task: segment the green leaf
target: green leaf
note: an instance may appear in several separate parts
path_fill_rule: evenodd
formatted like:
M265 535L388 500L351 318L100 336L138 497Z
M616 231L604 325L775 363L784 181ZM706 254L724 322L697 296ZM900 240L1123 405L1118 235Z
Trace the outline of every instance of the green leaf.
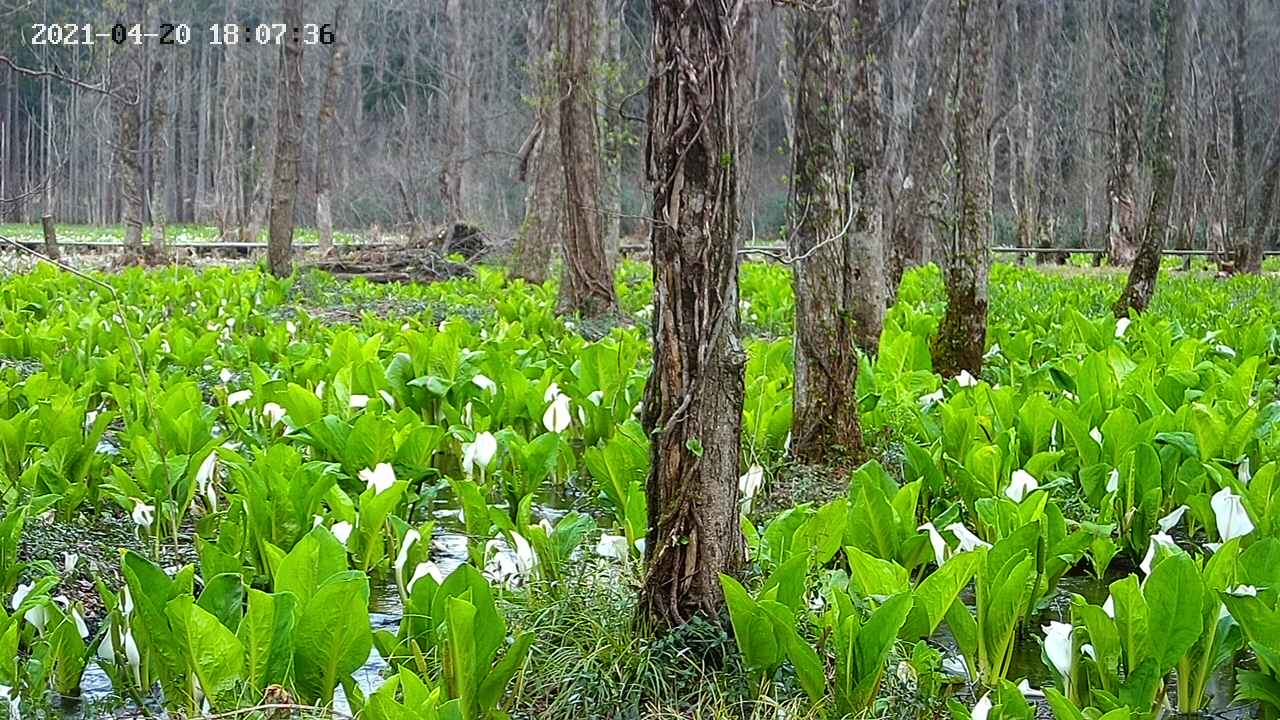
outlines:
M255 697L259 697L268 685L286 683L292 664L293 648L293 632L298 609L295 596L290 593L269 594L255 589L248 589L248 610L237 631L237 637L245 649L247 678Z
M367 575L357 571L347 571L332 577L321 586L304 606L294 632L294 671L296 688L303 701L318 704L326 704L332 700L334 688L367 661L372 647L372 636L368 608L369 588Z
M275 572L274 589L277 593L290 591L297 599L299 605L305 607L321 585L330 578L347 570L346 550L327 528L318 526L305 535L283 559Z
M181 596L170 601L166 606L166 613L186 652L187 665L195 675L214 709L220 711L235 707L238 686L244 681L244 647L235 635L215 616L194 603L190 596Z
M901 637L905 640L922 639L933 634L960 593L969 583L983 562L983 552L968 552L955 555L921 582L912 592L914 600L910 615L903 627Z
M1163 672L1174 667L1179 659L1196 643L1203 629L1203 608L1204 589L1194 560L1183 554L1175 554L1156 565L1144 586L1143 593L1147 603L1151 632L1150 639L1152 654L1157 663L1157 669Z

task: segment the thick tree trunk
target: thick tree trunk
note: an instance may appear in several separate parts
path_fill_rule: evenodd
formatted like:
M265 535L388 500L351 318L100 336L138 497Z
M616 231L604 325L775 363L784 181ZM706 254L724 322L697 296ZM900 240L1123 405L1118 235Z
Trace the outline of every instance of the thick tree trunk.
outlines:
M982 367L988 310L989 235L989 174L987 168L989 109L984 102L984 85L989 71L988 34L992 19L991 3L981 0L955 0L948 31L956 35L947 45L955 48L951 97L948 106L952 107L951 130L953 144L951 206L942 243L942 272L947 294L947 308L932 346L934 370L947 378L966 370L977 376Z
M438 179L446 223L451 224L465 221L470 188L467 179L467 164L471 103L471 39L464 24L466 15L463 11L464 0L444 0L446 33L448 48L443 82L446 89L446 124L444 142L444 157Z
M1178 171L1175 155L1180 142L1180 107L1184 61L1186 0L1169 0L1164 52L1163 88L1157 129L1153 144L1153 171L1154 187L1142 239L1124 291L1112 307L1116 317L1127 317L1132 310L1140 312L1146 309L1154 293L1169 220L1171 202Z
M143 253L142 235L145 213L142 167L140 157L142 103L141 98L141 48L131 44L125 44L118 50L114 102L118 124L118 141L116 149L118 166L119 194L122 202L125 254L128 261L141 260ZM139 0L130 0L128 8L131 17L143 17L143 3Z
M334 40L322 90L318 112L318 139L315 162L316 184L316 220L319 237L319 249L323 254L333 249L332 189L334 169L332 159L335 153L334 135L339 78L342 74L346 51L345 33L334 32ZM332 27L343 28L346 8L346 0L337 0Z
M881 191L881 170L883 162L882 76L878 58L880 50L878 37L881 33L879 0L848 0L846 22L853 27L852 54L847 60L852 70L847 91L852 92L848 108L851 133L846 148L846 165L852 172L849 196L853 203L845 262L851 274L844 297L845 307L852 322L852 336L858 348L869 355L876 355L887 302L887 286Z
M846 226L848 213L864 214L863 207L850 207L851 182L862 191L874 168L859 168L850 173L859 151L846 152L845 137L856 137L844 127L849 76L844 69L850 65L842 38L844 22L838 11L798 8L791 13L789 43L797 70L794 83L795 143L793 156L790 247L795 295L795 381L792 453L806 462L820 462L838 456L855 456L862 452L862 436L858 419L856 389L859 340L866 340L854 308L868 297L859 297L866 287L859 281L854 246L856 229ZM855 32L862 34L871 30L860 25ZM861 118L857 112L850 117L856 125Z
M525 198L525 215L516 237L509 263L511 276L540 284L546 280L552 251L563 235L563 211L561 198L564 178L561 162L559 130L559 92L555 69L555 58L559 45L558 0L545 0L545 7L529 9L530 73L535 114L534 126L520 159L517 179L529 182Z
M1252 179L1249 170L1249 155L1245 129L1245 101L1248 61L1247 43L1248 31L1248 1L1235 2L1232 13L1235 55L1232 71L1231 86L1232 142L1234 161L1233 201L1231 234L1234 247L1233 264L1235 272L1261 273L1264 251L1264 239L1260 233L1251 232L1250 222L1249 185Z
M641 612L660 627L679 626L698 614L715 617L724 605L718 574L736 572L744 558L744 544L739 524L740 439L745 357L739 338L738 299L737 181L733 39L737 0L652 0L653 67L649 90L647 174L653 188L652 263L655 287L653 340L654 361L644 398L644 425L652 437L651 467L647 482L648 509L647 570L640 598Z
M564 173L564 203L563 264L559 302L560 311L596 317L617 311L617 303L613 271L604 247L600 209L600 173L595 119L596 109L592 79L592 65L595 58L596 22L598 15L594 0L560 0L560 23L564 30L564 45L559 73L560 148Z
M271 188L271 203L269 219L268 259L270 272L277 277L285 277L292 273L292 251L295 208L297 197L303 117L302 113L303 91L302 43L299 37L291 40L287 34L280 53L276 114L275 164ZM289 27L299 27L302 23L302 0L281 0L282 18Z

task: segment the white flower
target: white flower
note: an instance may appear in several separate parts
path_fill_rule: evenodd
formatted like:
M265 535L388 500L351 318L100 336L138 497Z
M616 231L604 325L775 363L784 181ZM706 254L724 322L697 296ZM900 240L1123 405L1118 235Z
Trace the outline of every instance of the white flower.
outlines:
M29 609L24 616L29 623L36 627L39 632L43 633L48 617L46 609L42 606L37 606ZM33 589L35 584L19 584L16 589L11 602L11 609L17 610Z
M1114 597L1109 594L1102 607L1105 614L1109 617L1113 619L1115 618L1115 604Z
M96 656L108 665L114 665L116 662L112 635L113 631L109 620L108 619L104 637L97 649Z
M225 385L235 378L234 374L227 368L222 368L219 374L220 382Z
M0 685L0 699L7 700L9 714L8 715L11 720L19 720L21 716L20 711L20 695L14 692L12 687L4 685Z
M296 335L297 331L296 325L291 321L286 320L286 329L289 335Z
M1029 494L1039 488L1038 482L1034 476L1024 470L1020 469L1013 472L1010 485L1005 491L1005 495L1015 502L1020 503Z
M626 559L628 554L628 544L625 536L604 533L601 537L595 549L596 554L602 557L621 561Z
M1063 680L1064 685L1069 682L1073 665L1074 657L1072 641L1073 628L1070 624L1058 622L1050 622L1049 624L1041 627L1045 634L1044 645L1045 654L1048 658Z
M379 463L375 468L360 470L359 479L366 481L366 488L374 488L375 496L381 494L392 487L396 481L395 469L388 463Z
M939 567L945 562L949 548L945 540L935 527L932 522L926 522L917 529L927 531L933 551L936 565Z
M1098 661L1096 651L1093 645L1089 643L1083 643L1081 647L1081 654L1089 657L1096 662Z
M1224 344L1218 344L1214 348L1218 353L1228 357L1234 358L1237 354L1233 348Z
M738 486L744 500L749 500L754 497L763 484L764 476L764 472L762 467L758 465L751 465L745 474L740 476Z
M379 396L388 407L389 408L394 409L396 404L393 396L385 390L379 390L378 392Z
M488 391L490 395L497 395L497 386L495 382L483 374L478 374L472 378L472 382L481 389Z
M989 359L996 356L1000 355L1001 351L1000 345L996 343L983 355L984 359Z
M86 623L79 611L72 606L69 610L69 615L76 626L81 638L86 640L89 636L89 631Z
M1217 529L1220 539L1224 543L1232 539L1246 535L1254 531L1254 526L1244 507L1240 496L1233 493L1229 487L1224 487L1212 496L1210 503L1215 515Z
M543 415L543 425L549 432L560 433L570 426L570 408L568 395L557 394L553 399Z
M477 434L474 442L463 444L463 467L466 474L470 476L475 466L479 466L482 470L488 467L496 452L497 448L496 438L488 431Z
M213 478L216 467L217 459L217 455L216 451L210 451L197 470L195 479L198 488L202 493Z
M1118 491L1120 477L1118 470L1113 468L1109 474L1105 489L1109 493Z
M269 426L273 427L282 422L286 414L286 410L281 406L273 402L268 402L263 406L262 413L264 417L268 422Z
M1024 678L1018 683L1017 688L1025 698L1041 698L1045 697L1044 693L1031 687L1028 680Z
M1167 533L1178 524L1186 512L1190 508L1185 504L1178 507L1162 518L1158 520L1158 525L1162 533Z
M122 642L127 662L133 673L136 684L140 687L141 683L140 669L141 665L141 659L138 647L130 629L126 629L122 638Z
M70 576L74 572L79 560L79 554L72 552L64 552L64 561L63 565L64 575Z
M122 589L121 598L121 609L123 617L127 619L131 617L134 610L134 605L130 590L126 584Z
M1103 437L1100 431L1097 427L1093 427L1089 433L1090 437L1099 445L1103 445Z
M361 394L351 394L349 400L349 405L351 408L358 409L365 408L368 404L369 400L369 396Z
M984 694L975 705L971 713L971 720L987 720L989 714L993 706L988 692Z
M544 402L550 402L561 394L557 383L552 382L544 392Z
M413 575L405 587L406 594L412 594L413 588L420 579L430 576L438 584L444 583L444 575L437 565L433 562L428 561L417 564Z
M394 568L398 586L407 592L407 588L404 581L403 571L408 561L409 554L413 545L421 540L421 535L417 530L412 528L407 531L403 540L394 564Z
M142 500L134 499L134 507L131 514L131 518L136 525L148 528L152 525L154 518L155 506L145 504Z
M331 532L338 541L345 546L352 532L353 528L352 523L345 521L341 521L333 525L330 529Z
M246 389L230 393L227 398L228 406L234 406L246 402L253 397L253 391Z
M1227 593L1232 596L1237 597L1256 597L1258 593L1257 587L1250 585L1239 585L1234 588L1228 590Z
M1123 317L1117 320L1114 336L1117 338L1123 337L1128 327L1130 326L1131 322L1130 318L1126 317Z
M1238 479L1241 483L1243 485L1247 487L1252 479L1249 456L1245 456L1241 460L1238 466Z
M538 563L538 557L526 539L520 533L512 532L511 537L514 544L517 567L522 577L527 577L531 575Z
M990 544L984 541L973 533L961 523L957 522L948 525L945 529L953 533L959 542L959 552L966 552L974 550L978 548L991 548Z
M968 370L962 370L955 378L959 387L973 387L977 385L977 380Z
M1176 543L1169 535L1163 533L1158 533L1151 536L1147 553L1139 566L1144 575L1150 575L1154 561L1155 561L1160 547L1164 547L1173 550L1179 549Z
M598 406L601 404L604 398L604 392L601 390L596 390L589 394L587 400Z
M924 395L919 398L919 403L922 408L926 408L943 400L944 396L942 389L938 389L937 391Z
M326 382L322 380L318 382L314 391L316 398L323 400L324 395L326 387Z

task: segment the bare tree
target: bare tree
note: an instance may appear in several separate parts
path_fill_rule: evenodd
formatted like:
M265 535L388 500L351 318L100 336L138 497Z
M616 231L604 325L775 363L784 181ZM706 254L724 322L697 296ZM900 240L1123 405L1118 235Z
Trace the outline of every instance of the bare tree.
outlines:
M733 29L739 3L735 0L651 0L653 35L646 174L653 185L651 244L654 284L653 367L644 396L644 425L652 437L651 467L647 481L648 514L647 569L640 600L641 611L661 628L680 625L699 613L714 617L724 605L718 574L735 572L744 558L744 544L739 524L739 470L745 356L738 337L738 224Z
M600 211L600 172L592 66L595 56L597 10L594 0L560 0L559 11L564 43L559 72L559 123L560 147L564 177L564 203L563 264L559 303L561 312L576 312L595 317L617 311L617 302L612 265L605 250Z
M471 190L467 165L468 161L471 114L471 39L468 35L463 0L444 0L447 50L444 72L446 126L444 142L444 157L439 175L440 194L447 222L454 223L464 220Z
M976 374L982 369L988 306L990 179L987 167L988 131L991 111L984 101L984 86L989 71L988 34L994 15L993 3L988 1L954 0L949 20L946 62L952 62L950 95L952 148L950 202L942 240L942 271L947 297L947 308L932 346L934 369L946 378L965 370Z
M119 170L119 194L122 202L125 254L131 260L141 259L143 252L142 232L146 211L141 160L141 113L143 108L141 100L142 48L132 43L127 43L117 48L113 73L113 101L118 124L118 137L116 151ZM129 17L141 18L144 14L144 0L128 0L127 11Z
M316 204L316 216L319 238L319 248L321 252L329 252L333 246L333 231L332 202L334 139L339 80L343 73L343 67L347 50L344 18L346 9L346 0L336 0L332 27L339 29L334 35L334 39L321 93L318 114L318 139L315 162Z
M272 184L269 223L268 259L270 272L277 277L285 277L292 273L292 249L303 124L302 104L303 100L303 47L301 37L286 35L280 52L277 88L275 162ZM302 27L302 0L281 0L282 19L288 27Z
M519 152L518 179L528 183L525 199L525 215L515 239L509 264L511 275L537 284L546 280L552 249L558 245L563 231L563 209L561 199L564 177L561 161L559 131L559 91L555 68L555 59L559 45L558 0L544 0L541 6L528 7L530 83L532 87L531 100L534 111L534 125Z
M1179 145L1182 85L1185 51L1185 32L1186 0L1169 0L1164 39L1163 80L1158 124L1153 142L1152 168L1154 187L1141 242L1125 288L1113 307L1116 317L1127 317L1132 310L1140 312L1146 309L1154 293L1169 222L1171 201L1178 171L1175 154Z
M1140 55L1135 46L1140 35L1140 25L1137 19L1138 9L1135 2L1122 2L1111 5L1107 30L1112 58L1109 99L1110 105L1110 171L1106 181L1109 204L1108 239L1108 259L1114 265L1128 266L1133 262L1138 243L1138 220L1136 195L1137 173L1137 153L1140 135L1138 109L1133 106L1143 84L1139 73Z

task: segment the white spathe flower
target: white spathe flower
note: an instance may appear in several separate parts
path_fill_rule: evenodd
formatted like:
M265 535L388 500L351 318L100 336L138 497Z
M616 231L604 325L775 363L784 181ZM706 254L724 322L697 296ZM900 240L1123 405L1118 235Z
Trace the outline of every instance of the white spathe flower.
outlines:
M410 528L406 533L401 545L394 564L395 573L398 586L407 592L408 590L404 580L403 571L408 561L408 557L413 545L421 540L421 535L416 529Z
M345 521L341 521L333 525L330 529L331 532L338 541L345 546L352 532L353 528L352 523Z
M315 396L319 399L323 400L325 392L326 384L324 380L318 381L318 383L314 391Z
M1224 487L1212 496L1210 503L1215 515L1216 525L1220 540L1224 543L1236 538L1247 535L1254 530L1254 526L1245 509L1240 496L1233 493L1229 487Z
M136 684L141 687L141 677L140 673L141 665L141 659L139 649L133 636L131 629L126 629L122 637L122 643L127 662L134 676Z
M628 544L625 536L604 533L601 537L595 549L596 554L602 557L620 561L626 560L628 553Z
M989 359L997 356L1001 354L1001 350L1000 346L997 342L983 355L984 359Z
M1120 478L1118 470L1113 468L1109 474L1105 489L1109 493L1117 492L1119 487L1119 482Z
M283 421L287 411L281 406L273 402L269 402L263 405L262 413L264 417L268 422L269 426L273 427Z
M366 482L366 487L374 489L375 495L379 495L388 490L396 483L396 477L394 469L389 463L379 463L375 468L361 470L358 478Z
M1233 348L1224 344L1219 344L1214 347L1215 351L1227 357L1234 358L1237 354Z
M219 376L220 382L225 385L234 379L235 375L228 368L224 368L220 370Z
M497 450L497 442L492 433L486 431L478 434L473 442L463 444L463 464L464 472L469 476L473 473L473 468L477 466L483 470L489 466Z
M133 509L131 515L132 520L137 526L149 528L154 523L154 517L155 507L147 504L135 498Z
M740 476L738 486L743 499L749 500L753 498L762 486L764 479L764 471L762 467L758 465L751 465L745 474Z
M68 612L72 620L76 627L79 634L82 639L87 639L89 636L89 631L86 622L81 614L75 607L71 607Z
M922 408L927 408L934 404L942 402L944 395L942 389L939 389L934 392L923 395L919 398L919 403Z
M1130 317L1123 317L1117 320L1114 336L1117 338L1122 338L1131 323Z
M1139 565L1144 575L1150 575L1154 561L1156 560L1160 547L1164 547L1172 550L1177 550L1178 546L1171 536L1165 533L1158 533L1151 536L1149 543L1148 551Z
M63 565L64 575L69 576L75 572L79 559L79 554L72 552L64 552L64 560Z
M966 552L974 550L978 548L991 548L990 544L984 541L972 532L960 522L949 524L945 529L953 533L959 542L959 552Z
M369 396L362 394L351 394L349 400L349 406L354 409L361 409L367 407L369 400Z
M0 685L0 699L7 701L9 716L12 720L19 720L21 716L20 699L20 695L14 692L12 687L5 685Z
M213 477L216 469L217 457L216 450L210 451L197 470L195 478L198 489L203 493Z
M604 392L601 390L596 390L591 393L587 396L587 400L598 406L601 404L604 398Z
M416 583L423 578L429 576L438 584L442 584L445 578L443 573L435 563L430 561L426 561L418 564L415 568L413 575L405 587L405 593L411 594Z
M228 406L233 406L244 403L251 399L254 396L252 390L248 390L246 389L230 393L227 398Z
M1089 432L1089 436L1099 445L1103 445L1103 437L1101 432L1097 427L1093 427Z
M976 386L978 381L968 370L963 370L955 377L958 386L963 388Z
M1041 627L1045 634L1044 643L1044 649L1046 655L1063 680L1065 684L1069 682L1074 662L1074 655L1072 642L1073 634L1073 629L1072 625L1055 621Z
M1038 482L1034 476L1022 469L1017 469L1012 474L1011 482L1004 494L1015 502L1020 503L1026 496L1039 488Z
M489 392L490 395L497 395L497 385L492 379L482 374L478 374L472 378L472 382L478 387Z
M1042 698L1046 696L1043 691L1035 689L1031 687L1028 680L1024 678L1018 683L1017 688L1025 698Z
M557 383L552 382L544 392L544 402L550 402L561 394Z
M1090 658L1097 662L1098 658L1094 646L1089 643L1083 643L1081 647L1081 654Z
M561 433L570 426L570 402L568 396L558 393L553 399L543 415L543 425L550 432Z
M121 598L122 596L121 607L123 617L127 619L132 616L134 609L134 605L130 590L126 584L122 589Z
M116 661L112 634L113 630L109 620L108 619L103 639L99 644L95 655L107 665L114 665Z
M1228 590L1227 594L1236 597L1256 597L1258 593L1257 587L1250 585L1239 585L1234 588Z
M1184 504L1176 508L1164 517L1159 519L1157 523L1162 533L1167 533L1181 521L1189 507Z
M517 566L521 576L529 578L538 564L538 557L525 537L521 533L512 532L511 536L514 546L515 557L517 562Z
M1115 604L1114 597L1109 594L1102 607L1105 614L1109 617L1113 619L1115 618Z
M932 522L927 522L918 528L918 530L923 530L928 533L934 556L936 565L939 567L945 563L949 548L945 540L935 527Z
M987 720L989 714L993 706L989 693L985 693L974 706L971 714L971 720Z
M379 396L390 409L394 409L396 405L395 399L390 393L385 390L379 390L378 392Z
M286 330L290 336L296 335L297 331L296 325L291 321L286 320Z
M46 608L42 606L31 607L23 617L41 633L43 632L48 620L48 616ZM17 610L34 588L34 584L19 584L16 589L11 602L11 606L13 610Z

